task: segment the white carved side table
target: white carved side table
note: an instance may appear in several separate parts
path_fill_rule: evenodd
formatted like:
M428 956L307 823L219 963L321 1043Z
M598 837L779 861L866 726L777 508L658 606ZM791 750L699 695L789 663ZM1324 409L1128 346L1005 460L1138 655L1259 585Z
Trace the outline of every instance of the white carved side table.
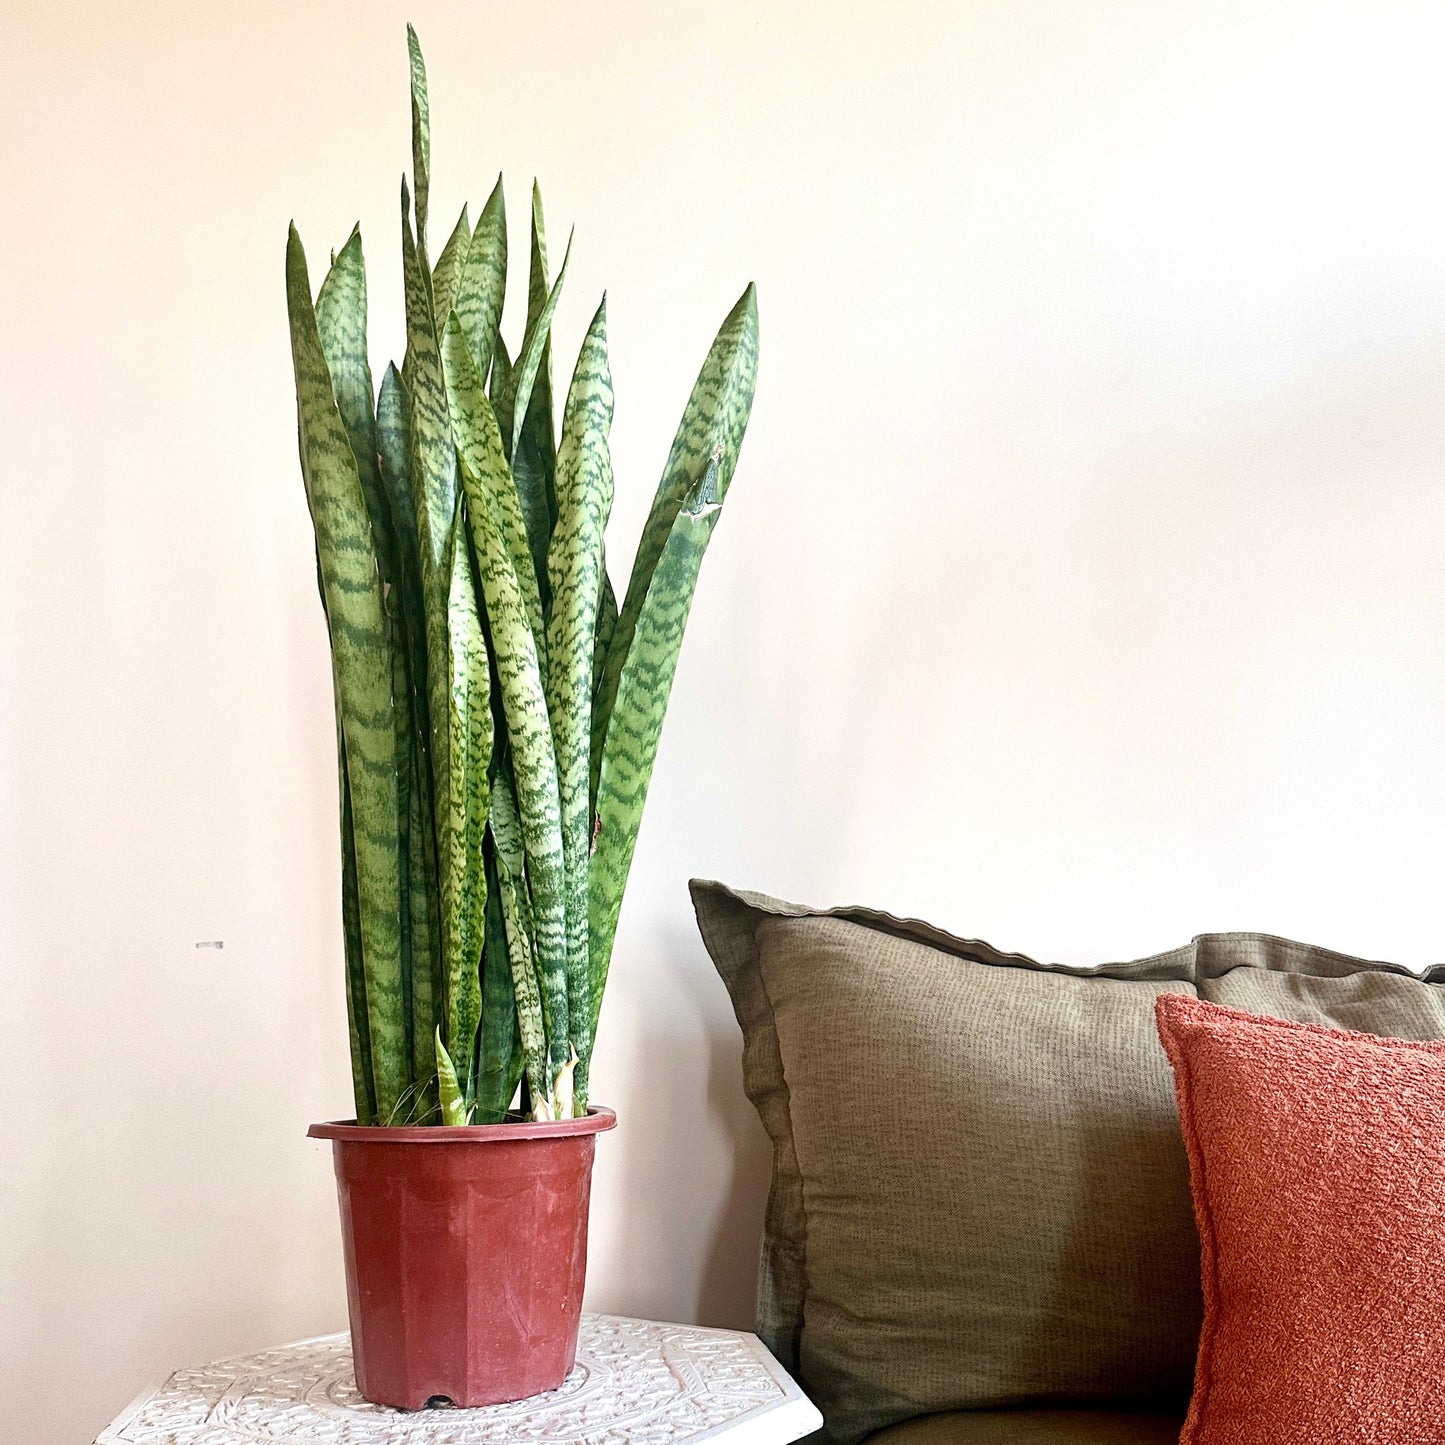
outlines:
M822 1425L816 1409L754 1334L594 1315L583 1317L576 1367L558 1390L521 1402L474 1409L437 1408L411 1412L376 1406L361 1399L354 1385L348 1333L338 1333L178 1372L144 1395L96 1439L95 1445L278 1445L309 1441L319 1445L611 1445L722 1445L788 1445Z

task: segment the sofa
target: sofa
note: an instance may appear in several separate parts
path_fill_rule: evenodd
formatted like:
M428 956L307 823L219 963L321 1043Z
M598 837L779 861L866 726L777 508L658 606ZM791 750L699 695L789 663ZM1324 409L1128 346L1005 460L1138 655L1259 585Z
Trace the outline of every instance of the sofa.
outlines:
M1047 964L868 908L813 909L697 880L691 888L703 941L728 990L742 1031L744 1084L772 1143L772 1171L759 1276L758 1332L823 1411L827 1445L1159 1445L1177 1440L1189 1406L1201 1325L1200 1246L1170 1066L1155 1029L1155 1000L1176 992L1261 1015L1400 1039L1445 1040L1445 969L1421 974L1258 933L1210 934L1151 958L1086 967Z

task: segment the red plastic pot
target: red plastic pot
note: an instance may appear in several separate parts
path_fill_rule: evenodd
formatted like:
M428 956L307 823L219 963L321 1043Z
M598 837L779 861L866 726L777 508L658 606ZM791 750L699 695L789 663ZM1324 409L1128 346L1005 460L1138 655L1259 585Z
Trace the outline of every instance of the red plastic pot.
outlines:
M470 1127L369 1127L339 1122L312 1125L309 1136L332 1140L341 1216L354 1366L359 1392L374 1403L415 1410L438 1398L465 1407L520 1399L560 1386L575 1362L585 1271L591 1177L596 1135L617 1123L612 1110L593 1106L583 1119Z

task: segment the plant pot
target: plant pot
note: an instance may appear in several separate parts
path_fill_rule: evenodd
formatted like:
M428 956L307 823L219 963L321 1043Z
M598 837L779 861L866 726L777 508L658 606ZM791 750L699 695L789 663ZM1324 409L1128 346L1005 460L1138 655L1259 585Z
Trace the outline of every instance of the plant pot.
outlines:
M591 1175L596 1135L617 1123L612 1110L593 1106L583 1119L464 1127L369 1127L339 1122L312 1125L309 1136L332 1140L345 1256L349 1315L357 1386L365 1399L412 1410L442 1398L462 1407L518 1400L560 1386L575 1362L585 1271Z

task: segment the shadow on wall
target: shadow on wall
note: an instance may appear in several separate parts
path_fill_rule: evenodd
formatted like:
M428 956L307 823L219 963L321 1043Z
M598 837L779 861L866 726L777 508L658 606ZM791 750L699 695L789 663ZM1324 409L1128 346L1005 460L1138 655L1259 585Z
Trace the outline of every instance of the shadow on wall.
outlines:
M771 1156L768 1140L743 1090L741 1067L742 1040L726 994L694 932L669 928L662 934L667 955L676 961L669 1009L640 1009L632 1044L638 1061L661 1060L661 1068L635 1067L629 1071L632 1088L624 1101L628 1158L621 1163L631 1186L650 1206L626 1210L613 1243L618 1257L634 1264L625 1294L608 1307L635 1314L731 1328L753 1329L757 1270Z

